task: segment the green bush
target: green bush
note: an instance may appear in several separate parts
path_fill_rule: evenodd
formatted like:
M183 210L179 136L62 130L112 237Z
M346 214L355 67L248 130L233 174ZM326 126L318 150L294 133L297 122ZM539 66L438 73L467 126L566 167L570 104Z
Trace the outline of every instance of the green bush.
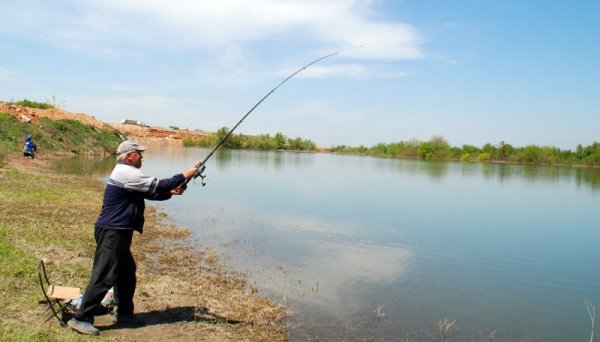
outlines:
M26 99L19 101L13 103L15 104L26 107L33 108L42 109L46 109L55 108L54 106L48 103L43 103L34 101L30 101Z
M480 162L488 162L492 160L492 155L488 152L482 152L477 156L477 160Z

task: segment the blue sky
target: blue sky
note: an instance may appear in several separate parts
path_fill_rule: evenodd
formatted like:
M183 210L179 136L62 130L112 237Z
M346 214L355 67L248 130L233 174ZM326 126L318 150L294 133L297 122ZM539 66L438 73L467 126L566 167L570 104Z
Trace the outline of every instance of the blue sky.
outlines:
M224 126L231 127L264 95L295 70L317 58L340 49L362 45L325 60L298 74L274 93L243 122L237 132L248 134L283 132L286 136L308 138L320 145L369 145L414 139L425 140L441 134L451 145L496 143L550 145L573 150L577 144L587 145L600 140L600 1L524 0L389 1L381 0L284 0L160 1L156 0L56 1L0 1L0 101L24 99L43 101L53 98L67 110L86 113L108 122L118 122L124 118L141 120L152 126L175 126L212 131Z

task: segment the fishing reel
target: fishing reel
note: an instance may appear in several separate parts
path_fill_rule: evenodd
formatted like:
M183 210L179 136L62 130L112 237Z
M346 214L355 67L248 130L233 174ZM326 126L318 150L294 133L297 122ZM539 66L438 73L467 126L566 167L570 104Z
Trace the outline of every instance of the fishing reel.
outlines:
M201 185L205 187L206 183L203 179L207 176L202 173L204 172L206 168L204 164L202 164L197 170L196 174L192 177L195 179L198 177L202 178L201 179Z

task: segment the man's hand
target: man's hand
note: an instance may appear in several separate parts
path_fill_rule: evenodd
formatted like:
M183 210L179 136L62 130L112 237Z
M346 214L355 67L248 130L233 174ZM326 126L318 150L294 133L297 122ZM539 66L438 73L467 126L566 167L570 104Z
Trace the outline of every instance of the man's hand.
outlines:
M188 187L184 184L183 184L172 190L170 191L171 195L182 195L186 189Z
M197 164L184 171L183 174L186 179L188 179L192 177L197 174L198 169L202 163L203 162L198 162Z

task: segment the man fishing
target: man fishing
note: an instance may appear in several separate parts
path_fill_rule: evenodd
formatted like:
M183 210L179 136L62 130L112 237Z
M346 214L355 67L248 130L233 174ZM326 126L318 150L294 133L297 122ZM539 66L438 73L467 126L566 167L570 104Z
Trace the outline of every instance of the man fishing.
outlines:
M133 296L136 284L135 272L136 266L130 251L131 241L134 229L142 233L144 218L144 199L157 200L167 200L173 195L181 195L192 178L201 177L203 186L205 185L203 172L207 161L251 112L276 90L299 72L322 60L340 53L342 49L317 59L292 73L269 92L244 115L237 123L219 142L202 161L182 173L167 179L160 180L144 175L139 169L142 163L142 152L147 148L129 140L120 144L117 151L117 164L110 177L105 192L102 210L95 226L94 236L97 244L91 278L82 300L81 305L74 317L67 322L70 327L83 334L98 335L100 331L92 325L93 317L106 293L113 285L117 310L113 316L113 322L118 323L140 325L144 324L133 313Z
M186 181L195 176L201 163L195 165L184 171L169 178L159 179L145 175L140 169L142 165L143 153L147 148L127 139L119 145L117 151L117 163L108 180L104 195L102 210L95 224L94 233L96 248L90 281L81 301L80 307L73 318L67 322L69 327L83 334L98 335L99 331L93 324L93 317L109 289L114 286L115 301L117 308L112 318L113 322L118 324L143 325L142 321L134 315L133 298L136 286L136 264L131 253L130 248L134 230L143 233L145 200L168 200L174 195L180 195L184 192Z

